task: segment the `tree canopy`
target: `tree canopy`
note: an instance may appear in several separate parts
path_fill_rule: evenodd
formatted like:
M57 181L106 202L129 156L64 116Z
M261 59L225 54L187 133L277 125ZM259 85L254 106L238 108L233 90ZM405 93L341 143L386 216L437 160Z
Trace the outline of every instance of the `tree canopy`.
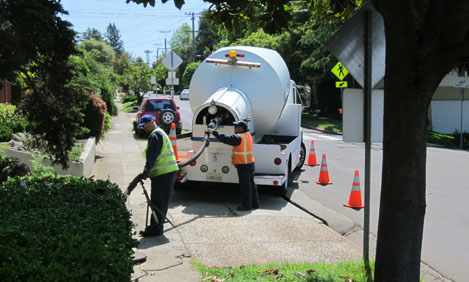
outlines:
M22 0L5 0L0 2L0 66L0 77L14 79L19 72L24 78L26 90L21 108L24 114L30 122L32 132L41 135L44 141L44 147L47 152L55 156L55 161L67 166L68 153L75 143L74 137L80 132L81 115L80 111L70 107L69 103L80 105L83 101L82 93L67 86L73 74L73 67L69 62L70 55L76 53L74 40L75 32L70 28L71 24L61 19L57 14L66 13L58 1Z

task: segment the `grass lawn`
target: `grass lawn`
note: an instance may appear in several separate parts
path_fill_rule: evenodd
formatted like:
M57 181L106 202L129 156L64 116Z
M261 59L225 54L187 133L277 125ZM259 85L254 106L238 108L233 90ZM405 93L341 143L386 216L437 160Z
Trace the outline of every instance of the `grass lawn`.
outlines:
M338 282L351 281L358 282L373 281L367 279L367 275L363 262L344 262L336 264L316 263L282 264L275 264L264 266L253 265L236 267L217 268L215 267L205 267L200 263L195 261L195 265L203 277L202 281L275 281L318 282ZM370 275L372 275L374 268L374 263L371 263L371 268Z
M441 145L448 148L455 148L456 146L455 142L455 138L452 136L439 133L431 131L427 131L427 143L436 144Z
M8 142L0 142L0 156L6 156L5 154L5 150L9 147Z
M342 134L342 121L329 118L325 117L320 117L309 114L302 114L302 126L308 128L316 128L328 131L339 134ZM427 143L435 144L440 145L447 148L455 148L457 147L455 139L453 136L439 133L431 131L427 131Z
M325 117L320 117L309 114L302 114L302 126L307 128L311 128L312 127L317 128L339 134L343 133L342 132L342 120L338 120Z

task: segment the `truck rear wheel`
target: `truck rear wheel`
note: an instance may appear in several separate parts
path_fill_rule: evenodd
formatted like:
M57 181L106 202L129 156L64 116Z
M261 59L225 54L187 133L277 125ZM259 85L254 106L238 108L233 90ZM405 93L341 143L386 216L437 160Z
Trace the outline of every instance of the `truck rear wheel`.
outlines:
M305 162L306 156L306 147L303 142L301 144L301 148L299 156L299 161L295 169L296 171L300 171L303 166Z

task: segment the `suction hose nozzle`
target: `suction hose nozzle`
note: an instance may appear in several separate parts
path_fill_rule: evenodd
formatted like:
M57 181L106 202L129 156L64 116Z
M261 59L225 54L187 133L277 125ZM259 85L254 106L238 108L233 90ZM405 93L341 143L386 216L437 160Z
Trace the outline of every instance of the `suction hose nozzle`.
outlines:
M178 163L179 168L186 166L198 158L203 152L205 148L209 146L209 141L210 133L209 129L215 130L221 122L221 118L220 117L216 117L212 119L207 127L207 131L205 133L204 138L201 145L199 149L192 157L188 159L183 162Z
M209 146L209 143L210 131L207 130L205 133L204 138L200 147L198 151L190 158L182 162L178 163L179 168L186 166L198 158L203 152L205 148ZM221 118L217 117L213 119L212 119L207 128L208 129L210 129L215 130L221 122Z
M221 122L221 118L220 117L216 117L212 119L208 126L208 130L209 129L215 130Z

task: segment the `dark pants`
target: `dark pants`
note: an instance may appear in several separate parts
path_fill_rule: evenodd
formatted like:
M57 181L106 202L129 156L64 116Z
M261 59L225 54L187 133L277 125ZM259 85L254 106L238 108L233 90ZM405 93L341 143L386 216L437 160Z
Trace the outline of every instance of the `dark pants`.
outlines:
M242 199L242 205L251 208L255 207L255 208L259 207L258 190L254 181L255 163L243 165L237 165L238 176L239 180L239 185L241 193Z
M159 223L158 225L152 215L151 217L150 226L146 227L151 231L162 233L163 229L164 220L167 214L169 203L170 198L175 182L177 174L177 171L165 174L152 178L151 179L151 200L154 205L160 210L162 214L156 212Z

